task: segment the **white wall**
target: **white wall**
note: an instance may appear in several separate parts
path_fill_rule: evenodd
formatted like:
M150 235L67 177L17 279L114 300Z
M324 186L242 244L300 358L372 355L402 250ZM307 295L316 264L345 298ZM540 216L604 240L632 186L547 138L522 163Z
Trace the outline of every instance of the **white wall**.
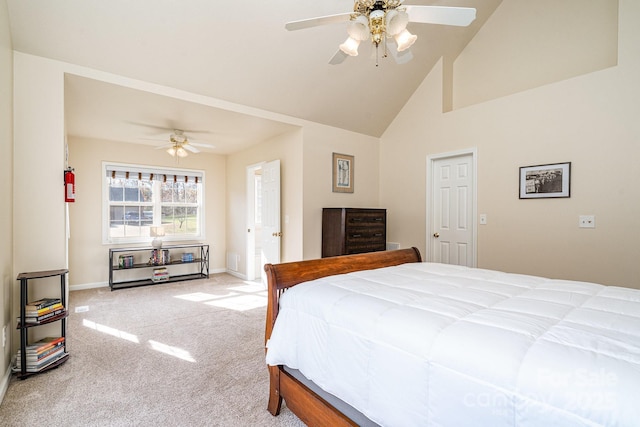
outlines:
M227 252L240 254L239 274L246 275L246 167L264 161L281 159L282 228L283 232L281 262L287 262L321 257L322 207L378 207L379 172L378 139L371 137L315 123L303 122L300 130L267 141L246 151L229 156L227 162L227 229ZM354 155L354 193L332 193L332 152Z
M459 108L537 87L617 65L617 24L618 4L617 0L562 0L509 0L502 2L455 63L454 72L455 77L454 108Z
M342 207L373 208L380 207L378 198L379 186L379 147L377 138L320 125L308 125L304 131L303 178L304 216L304 259L321 258L322 216L322 207ZM332 152L354 156L354 193L332 193Z
M389 240L398 241L404 246L416 244L426 256L426 159L428 155L474 147L478 148L478 212L488 214L488 224L478 227L478 266L516 272L640 288L640 250L636 244L640 239L640 229L635 222L640 216L640 170L637 166L640 155L639 85L640 63L636 47L640 45L640 4L631 0L621 0L619 4L618 66L557 82L446 113L442 113L442 65L435 67L412 97L381 139L380 203L390 208ZM523 166L572 161L571 198L564 199L518 200L518 167ZM480 30L479 40L509 37L508 16ZM589 230L577 228L580 214L595 214L597 228ZM475 43L473 55L482 58L482 51L490 52L495 46ZM458 62L465 63L466 50ZM554 37L540 32L537 37ZM499 32L486 36L483 31ZM538 21L546 16L531 16Z
M63 73L44 59L14 53L14 150L13 165L14 169L13 192L13 273L53 270L67 267L66 208L63 195L64 147L64 106ZM59 292L59 280L55 276L47 279L39 279L37 286L30 287L28 297L32 299L51 295ZM30 340L36 340L59 332L59 324L51 324L37 328L30 336ZM13 313L19 313L19 283L14 281ZM19 336L18 331L13 329L12 348L17 348Z
M227 235L226 248L227 252L239 255L238 274L245 276L247 272L246 263L247 241L247 184L246 175L248 166L279 159L281 166L281 229L283 234L281 242L281 258L282 262L302 259L302 225L303 221L302 208L302 130L297 130L273 138L246 150L228 156L226 161L227 179L226 197L227 215ZM289 222L284 222L287 217ZM257 276L261 275L258 270Z
M13 92L12 88L13 78L13 56L9 26L7 5L5 0L0 0L0 153L0 196L4 202L0 206L0 261L0 341L3 328L6 328L8 342L4 348L0 347L0 403L7 386L10 373L9 366L11 357L12 339L12 313L13 289L15 281L12 266L13 262L12 245L13 241L12 220L12 203L7 202L12 200L13 172Z

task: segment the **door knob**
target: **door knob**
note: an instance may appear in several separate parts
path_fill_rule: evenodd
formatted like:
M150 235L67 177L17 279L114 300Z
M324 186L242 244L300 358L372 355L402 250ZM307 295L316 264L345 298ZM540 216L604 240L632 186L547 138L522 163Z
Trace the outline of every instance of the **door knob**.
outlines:
M437 232L432 235L436 238L439 238L439 233Z

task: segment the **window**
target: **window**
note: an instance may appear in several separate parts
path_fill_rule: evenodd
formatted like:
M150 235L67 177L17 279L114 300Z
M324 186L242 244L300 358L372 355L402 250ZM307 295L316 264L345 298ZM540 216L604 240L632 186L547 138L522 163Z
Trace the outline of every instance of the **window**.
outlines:
M159 169L133 165L103 163L103 170L105 179L103 195L104 214L103 229L103 243L135 243L148 242L155 232L164 235L163 240L196 240L204 238L204 204L203 200L204 188L204 172L200 171L171 169Z

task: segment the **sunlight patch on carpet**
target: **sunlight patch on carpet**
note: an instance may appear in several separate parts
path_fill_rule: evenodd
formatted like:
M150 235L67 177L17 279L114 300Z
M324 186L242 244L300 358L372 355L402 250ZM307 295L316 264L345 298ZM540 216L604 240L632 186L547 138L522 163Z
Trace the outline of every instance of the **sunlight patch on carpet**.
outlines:
M85 319L83 319L83 326L93 329L99 332L103 333L126 340L135 343L139 343L139 340L137 336L120 330Z
M181 348L177 347L170 346L153 340L149 340L149 343L152 349L171 356L190 362L196 362L196 360L191 356L189 352Z
M265 296L253 295L241 295L229 298L207 302L206 304L218 307L225 308L237 311L244 311L267 306L267 299Z
M237 293L233 292L228 292L224 294L214 294L199 292L174 296L177 298L189 301L197 302L201 302L208 301L214 299L223 298L238 295Z
M234 286L230 286L227 288L235 291L248 292L257 292L266 291L265 286L261 284L263 283L249 282L245 282L246 284L244 285Z

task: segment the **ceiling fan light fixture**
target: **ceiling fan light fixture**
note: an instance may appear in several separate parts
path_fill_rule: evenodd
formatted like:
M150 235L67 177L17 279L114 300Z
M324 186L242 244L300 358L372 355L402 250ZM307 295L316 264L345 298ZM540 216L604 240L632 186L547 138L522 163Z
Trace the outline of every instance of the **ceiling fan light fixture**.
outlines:
M350 56L357 56L358 54L358 49L360 42L360 41L355 39L351 37L348 37L345 42L340 45L339 47L341 51Z
M395 36L405 30L407 25L409 21L409 15L404 11L399 11L394 9L387 12L386 17L386 26L387 34L391 36Z
M352 39L360 41L366 40L369 36L368 19L363 15L358 15L354 20L350 22L347 32Z
M177 148L176 153L178 157L186 157L188 154L186 150L182 147L178 147L180 148Z
M176 154L176 149L175 147L171 147L166 150L168 154L172 155L170 156L175 156Z
M406 29L394 36L394 38L397 44L397 49L399 53L407 49L413 45L417 38L417 36L412 34Z

